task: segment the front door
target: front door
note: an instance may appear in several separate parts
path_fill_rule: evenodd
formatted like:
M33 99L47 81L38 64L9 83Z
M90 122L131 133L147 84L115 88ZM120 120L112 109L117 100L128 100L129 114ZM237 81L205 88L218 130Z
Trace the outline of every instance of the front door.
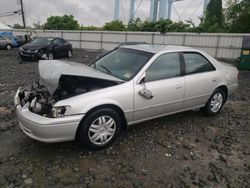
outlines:
M134 109L134 120L137 121L148 119L181 110L183 102L184 96L184 78L181 74L181 70L180 57L179 53L167 53L158 57L150 66L147 70L145 76L144 82L139 84L135 84ZM152 97L146 97L140 92L144 90L151 92Z

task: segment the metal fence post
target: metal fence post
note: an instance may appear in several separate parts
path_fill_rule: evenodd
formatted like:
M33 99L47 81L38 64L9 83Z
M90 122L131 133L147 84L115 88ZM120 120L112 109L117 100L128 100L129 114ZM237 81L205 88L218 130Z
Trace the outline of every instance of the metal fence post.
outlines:
M155 34L153 32L151 36L152 37L151 40L151 44L155 44L154 43Z
M215 58L218 58L218 53L220 41L220 35L218 33L217 39L216 50L215 54Z
M127 41L128 33L126 31L125 36L125 43L127 43Z
M100 49L104 48L103 47L103 32L101 32L101 38Z
M82 47L82 31L80 31L79 34L80 34L79 39L80 44L79 45L80 50Z
M183 38L183 46L185 46L186 40L186 33L184 33Z
M62 29L61 32L61 38L64 38L64 33Z

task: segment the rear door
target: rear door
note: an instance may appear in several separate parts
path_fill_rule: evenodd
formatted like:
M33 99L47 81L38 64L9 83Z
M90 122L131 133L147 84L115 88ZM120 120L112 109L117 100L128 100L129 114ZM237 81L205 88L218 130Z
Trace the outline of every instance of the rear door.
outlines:
M186 76L184 77L185 83L185 98L183 106L183 109L186 109L200 106L205 104L208 99L215 88L217 84L218 80L218 77L217 72L214 66L210 63L206 57L201 54L197 52L185 52L183 53L183 57L185 64L185 68Z

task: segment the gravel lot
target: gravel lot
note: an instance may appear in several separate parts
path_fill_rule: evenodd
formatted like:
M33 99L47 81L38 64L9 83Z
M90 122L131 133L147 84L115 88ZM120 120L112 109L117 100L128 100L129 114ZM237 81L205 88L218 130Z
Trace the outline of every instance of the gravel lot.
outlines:
M15 92L19 86L26 86L38 78L37 67L37 62L26 62L20 65L16 59L16 50L8 51L0 50L0 187L154 187L236 187L250 187L250 72L241 70L239 88L226 104L220 114L214 117L207 118L200 112L191 111L161 118L136 125L132 127L117 140L112 146L100 151L92 151L79 147L73 142L50 144L39 143L25 136L18 126L14 111L13 100ZM90 63L98 53L75 50L74 56L71 60L83 63Z

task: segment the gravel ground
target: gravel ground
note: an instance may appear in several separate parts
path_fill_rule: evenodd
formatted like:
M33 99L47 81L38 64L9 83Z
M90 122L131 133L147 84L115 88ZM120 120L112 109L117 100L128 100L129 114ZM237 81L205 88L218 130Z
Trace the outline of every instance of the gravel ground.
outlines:
M154 187L236 187L250 187L250 83L250 71L240 71L240 77L239 88L227 103L219 115L207 118L201 112L191 111L161 118L136 125L130 128L127 133L123 133L113 145L103 150L93 151L78 147L74 142L51 144L40 143L25 136L18 126L14 111L13 100L15 92L19 86L26 86L38 77L37 68L37 62L26 62L21 65L17 63L15 50L10 51L0 50L0 57L0 183L0 187ZM71 60L83 63L89 63L99 53L76 50Z

